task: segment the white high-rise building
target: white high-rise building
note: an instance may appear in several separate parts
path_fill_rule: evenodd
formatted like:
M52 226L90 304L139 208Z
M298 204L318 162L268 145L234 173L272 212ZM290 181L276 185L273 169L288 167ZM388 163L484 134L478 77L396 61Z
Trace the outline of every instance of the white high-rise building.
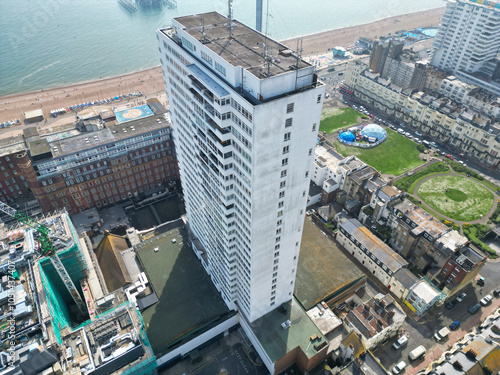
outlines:
M174 137L193 248L229 307L241 311L248 321L252 322L281 304L292 299L312 164L325 88L317 79L312 66L300 58L294 51L235 20L231 20L215 12L172 19L172 27L157 30L161 61L170 107Z
M469 83L475 84L489 91L500 94L500 44L500 2L487 0L448 0L445 12L442 17L438 32L434 41L433 50L432 65L453 73L458 77Z

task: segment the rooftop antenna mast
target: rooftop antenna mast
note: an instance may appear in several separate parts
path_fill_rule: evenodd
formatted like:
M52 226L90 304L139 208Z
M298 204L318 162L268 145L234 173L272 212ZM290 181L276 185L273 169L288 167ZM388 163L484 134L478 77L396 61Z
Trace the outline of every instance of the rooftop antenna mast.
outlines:
M205 23L204 25L204 16L201 16L201 21L202 25L201 28L202 38L201 42L204 43L206 42Z
M233 17L232 4L233 0L228 0L228 16L229 24L228 22L229 30L229 37L231 40L232 36L232 21Z
M301 58L301 54L303 50L302 47L302 38L299 38L297 41L297 49L296 53L297 57L296 68L299 69L299 66Z

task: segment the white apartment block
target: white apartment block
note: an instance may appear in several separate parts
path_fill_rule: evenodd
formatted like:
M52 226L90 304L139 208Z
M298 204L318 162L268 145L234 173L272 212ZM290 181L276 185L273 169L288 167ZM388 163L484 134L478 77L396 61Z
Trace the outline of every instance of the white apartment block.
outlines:
M314 68L285 46L235 20L231 20L215 12L174 18L171 27L157 31L161 61L171 113L175 144L193 248L229 307L238 310L250 323L292 298L311 171L325 88L314 75Z
M498 54L500 53L500 3L495 0L448 0L446 9L442 17L440 26L433 45L432 65L447 71L453 72L457 77L497 94L500 94L500 84L498 80L500 76L500 71Z

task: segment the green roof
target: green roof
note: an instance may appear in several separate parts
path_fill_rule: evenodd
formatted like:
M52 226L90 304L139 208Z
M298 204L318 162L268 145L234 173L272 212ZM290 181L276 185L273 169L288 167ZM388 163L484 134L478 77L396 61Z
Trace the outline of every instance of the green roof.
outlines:
M272 362L275 362L293 349L300 347L309 360L314 356L329 343L309 317L298 301L294 298L292 301L277 308L250 324L250 326ZM281 324L285 322L289 319L290 323L289 328L283 328ZM316 336L316 340L311 340L311 336Z
M344 254L335 243L329 240L308 218L305 219L294 292L295 296L306 310L310 309L319 302L329 299L342 292L360 280L366 277L364 273L350 260Z
M142 265L158 296L159 302L141 312L145 325L145 329L156 356L170 351L179 343L190 339L220 322L221 317L229 316L230 312L198 259L191 248L187 246L188 236L184 227L180 226L143 242L136 247L139 260ZM158 247L157 253L153 250Z

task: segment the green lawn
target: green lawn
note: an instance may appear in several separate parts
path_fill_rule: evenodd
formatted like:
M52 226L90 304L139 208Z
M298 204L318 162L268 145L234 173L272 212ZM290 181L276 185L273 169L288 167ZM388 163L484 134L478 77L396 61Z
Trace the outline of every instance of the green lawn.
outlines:
M349 107L345 108L336 108L333 112L332 110L330 115L321 119L319 131L323 132L324 131L330 134L338 129L354 125L358 123L358 117L363 115Z
M473 179L460 176L436 176L422 183L418 190L418 194L421 199L432 208L446 216L458 221L471 221L476 220L484 216L491 208L493 204L493 194L482 185Z
M414 168L424 163L419 157L419 152L416 148L416 143L397 133L391 130L387 129L387 139L381 144L373 148L365 149L341 144L337 139L334 144L338 152L345 157L350 155L354 155L369 165L377 169L379 172L384 174L399 175L410 169Z

